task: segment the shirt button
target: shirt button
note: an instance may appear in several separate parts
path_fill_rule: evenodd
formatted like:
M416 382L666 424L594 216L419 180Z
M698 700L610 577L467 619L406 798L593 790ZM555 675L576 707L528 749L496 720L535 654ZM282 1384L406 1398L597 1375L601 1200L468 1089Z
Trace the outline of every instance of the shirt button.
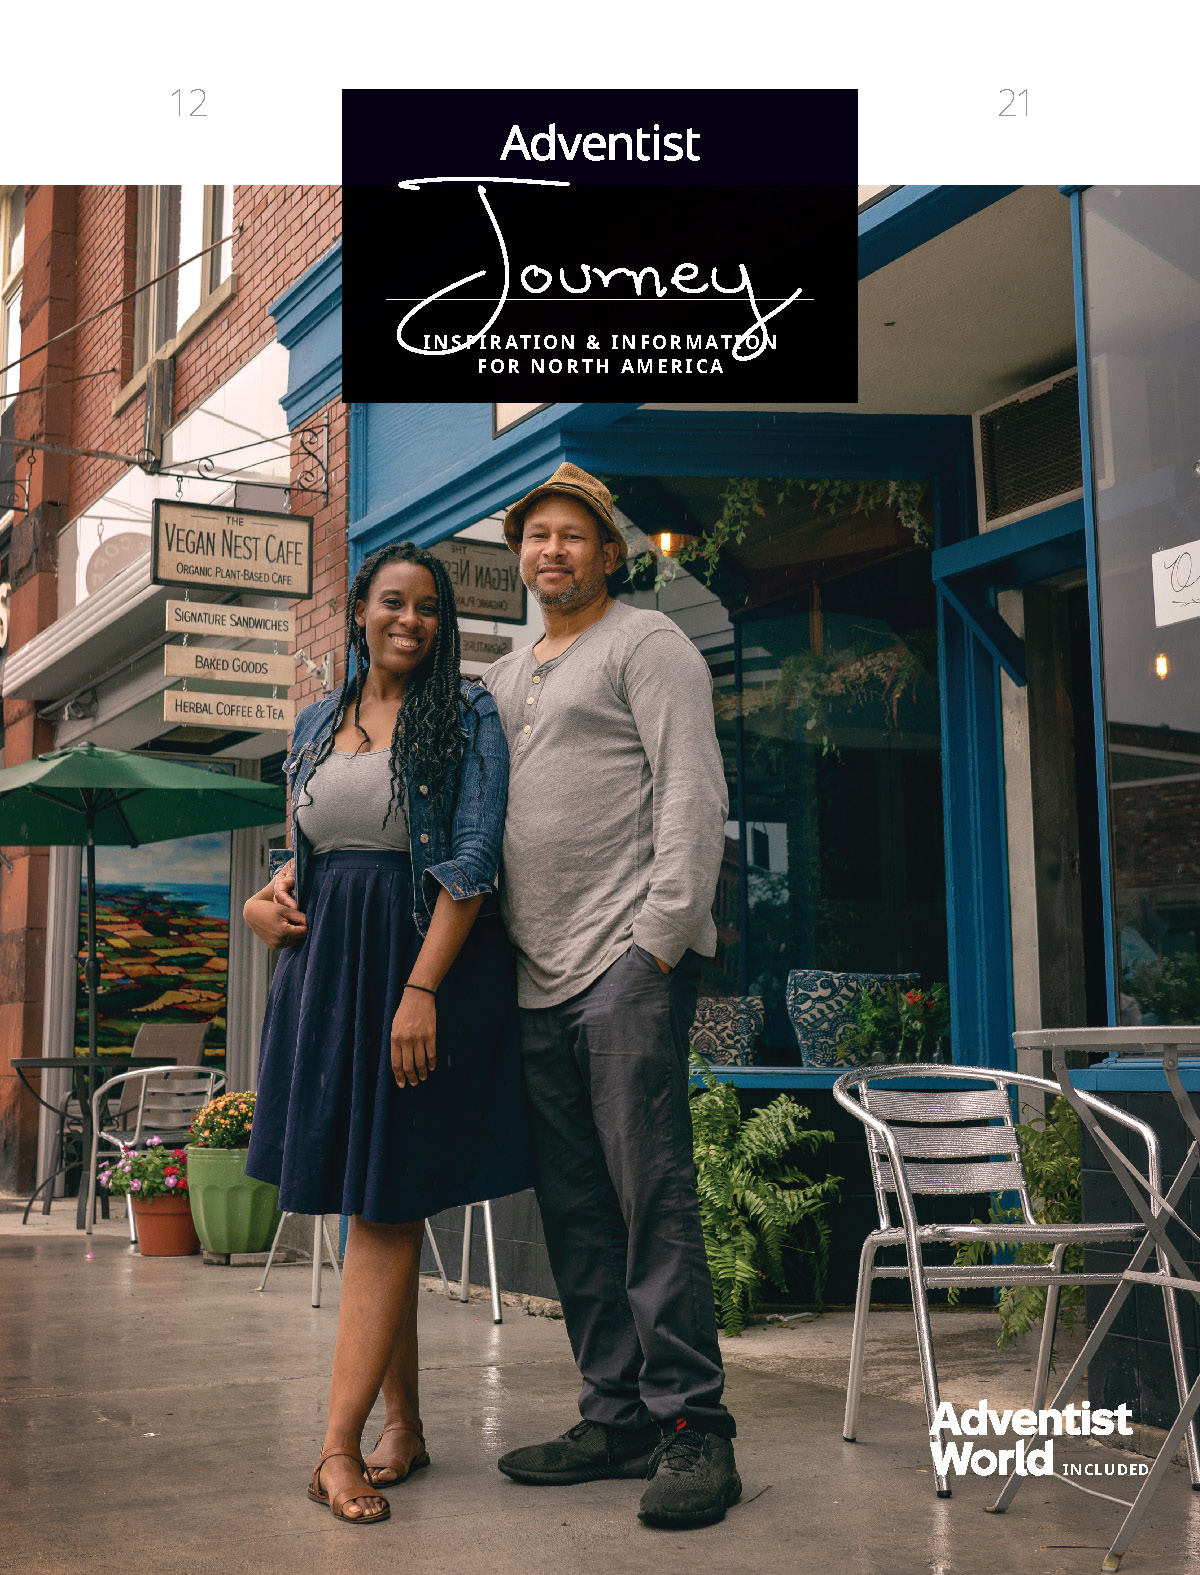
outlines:
M420 842L423 844L427 844L429 841L429 834L424 832L420 834Z
M423 795L427 795L429 791L427 785L419 785L419 792Z
M541 679L539 675L533 675L532 682L536 684L540 683Z
M527 699L527 704L533 704L535 700L535 696L531 695Z
M526 734L530 733L531 729L530 725L526 724L523 729L523 732Z

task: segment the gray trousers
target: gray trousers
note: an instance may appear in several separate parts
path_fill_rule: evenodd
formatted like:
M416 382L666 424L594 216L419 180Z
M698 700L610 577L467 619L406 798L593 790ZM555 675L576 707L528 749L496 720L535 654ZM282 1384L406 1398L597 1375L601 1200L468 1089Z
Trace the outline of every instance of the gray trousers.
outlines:
M688 1043L698 988L699 960L692 952L667 976L648 953L634 945L582 993L554 1007L521 1010L523 1062L534 1146L537 1188L548 1252L575 1358L583 1379L579 1408L584 1419L626 1428L681 1418L732 1437L735 1423L721 1403L723 1383L712 1292L695 1191L687 1078Z

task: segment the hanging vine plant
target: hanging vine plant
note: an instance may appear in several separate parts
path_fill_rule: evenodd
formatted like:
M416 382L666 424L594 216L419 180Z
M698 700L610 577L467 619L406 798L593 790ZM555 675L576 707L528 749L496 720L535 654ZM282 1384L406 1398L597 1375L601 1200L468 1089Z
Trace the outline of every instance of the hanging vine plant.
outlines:
M829 515L867 513L886 507L891 509L901 527L909 531L918 547L932 546L932 530L922 508L927 492L925 484L915 481L729 477L720 498L722 513L695 541L683 545L672 559L663 560L650 550L629 561L628 569L632 579L654 571L656 591L676 573L676 567L694 565L700 569L705 585L711 585L725 548L742 545L755 518L766 517L767 508L762 499L764 489L775 488L774 502L779 506L792 497L809 496L814 512L823 508Z
M915 703L918 684L936 670L937 637L934 629L914 630L883 650L860 645L830 654L798 653L785 658L775 682L745 689L740 693L719 690L713 698L717 719L731 719L770 709L789 714L806 712L805 734L821 747L822 754L838 754L831 709L835 704L862 705L872 700L883 702L885 726L901 727L900 703L906 698Z

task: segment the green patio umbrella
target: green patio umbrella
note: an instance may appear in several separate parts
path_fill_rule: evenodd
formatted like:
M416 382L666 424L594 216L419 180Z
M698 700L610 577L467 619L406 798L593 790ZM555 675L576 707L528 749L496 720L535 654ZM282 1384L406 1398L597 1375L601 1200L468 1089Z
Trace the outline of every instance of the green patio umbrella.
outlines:
M213 769L198 769L148 756L84 745L40 755L36 760L0 771L0 846L85 845L86 850L88 957L84 973L89 1003L89 1060L96 1058L99 964L96 950L95 845L132 846L202 833L275 823L285 817L286 800L283 788L236 778Z

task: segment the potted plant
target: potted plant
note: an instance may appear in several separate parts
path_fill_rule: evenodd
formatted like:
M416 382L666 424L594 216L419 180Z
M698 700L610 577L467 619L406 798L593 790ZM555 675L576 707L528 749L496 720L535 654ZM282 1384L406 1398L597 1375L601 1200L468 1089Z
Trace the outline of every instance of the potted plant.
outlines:
M279 1224L278 1187L246 1176L245 1166L256 1095L249 1091L225 1093L203 1107L193 1119L187 1152L191 1211L201 1243L210 1252L220 1254L263 1252L269 1245Z
M193 1223L189 1199L188 1165L185 1150L168 1148L158 1136L151 1136L142 1152L135 1151L132 1145L122 1145L120 1157L99 1173L98 1181L112 1193L129 1197L136 1223L139 1249L143 1255L191 1255L201 1250Z
M947 1038L950 1022L949 995L946 984L935 984L928 989L890 987L881 991L863 990L849 1013L851 1026L838 1041L835 1053L840 1064L940 1063L949 1059Z

